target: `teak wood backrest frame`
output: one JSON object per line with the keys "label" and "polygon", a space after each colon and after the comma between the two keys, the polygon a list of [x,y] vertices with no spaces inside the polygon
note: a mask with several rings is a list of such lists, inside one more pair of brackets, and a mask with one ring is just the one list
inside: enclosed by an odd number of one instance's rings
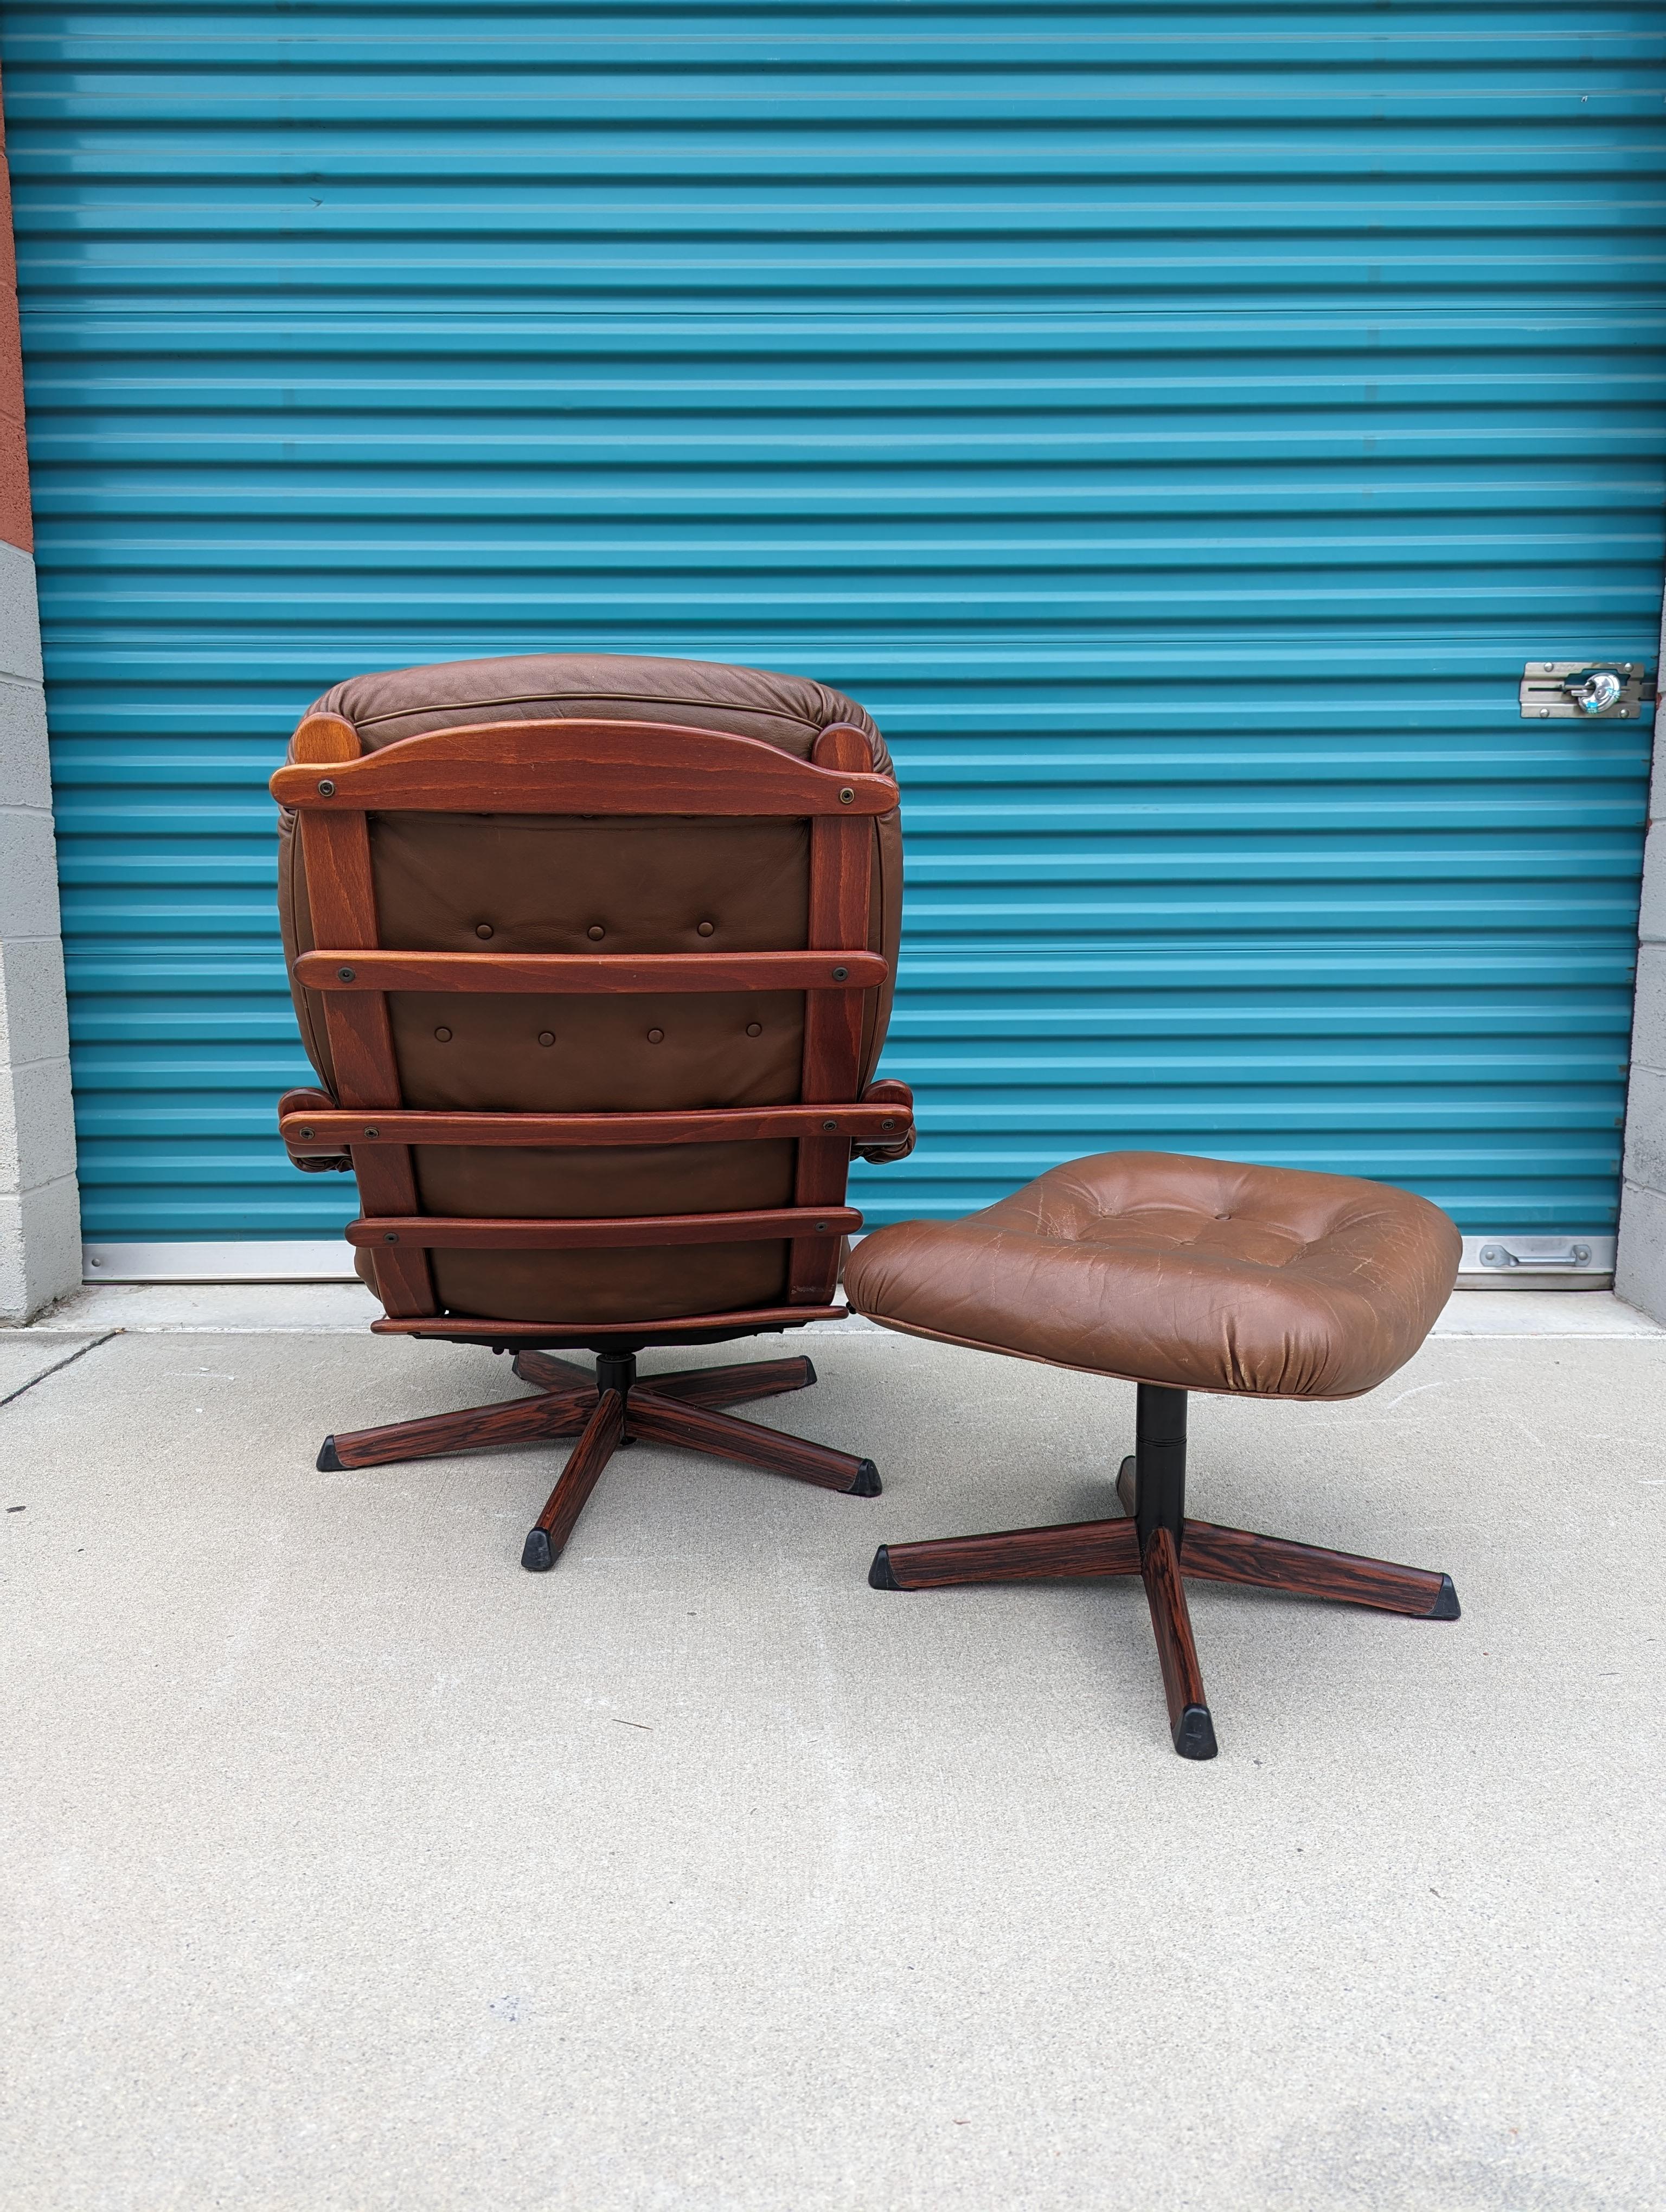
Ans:
{"label": "teak wood backrest frame", "polygon": [[[896,784],[873,772],[868,738],[848,724],[824,729],[807,763],[757,739],[671,725],[581,720],[464,726],[402,740],[367,757],[354,726],[339,716],[310,715],[295,732],[290,763],[271,779],[273,796],[297,813],[315,946],[295,963],[298,981],[320,994],[336,1079],[336,1110],[286,1114],[283,1133],[302,1150],[346,1143],[361,1192],[362,1214],[348,1237],[371,1253],[377,1288],[390,1316],[409,1326],[440,1317],[429,1249],[544,1249],[788,1239],[787,1308],[825,1306],[837,1283],[841,1240],[862,1218],[843,1204],[852,1139],[908,1127],[906,1108],[860,1103],[864,994],[887,980],[888,963],[866,950],[875,817],[898,805]],[[569,955],[408,953],[380,948],[368,822],[368,811],[808,818],[810,823],[807,950],[750,954]],[[800,1104],[794,1108],[690,1109],[686,1115],[461,1115],[404,1109],[386,992],[435,988],[472,992],[806,991]],[[419,1210],[410,1145],[669,1143],[757,1139],[764,1118],[799,1142],[793,1207],[709,1215],[534,1221],[423,1216]]]}

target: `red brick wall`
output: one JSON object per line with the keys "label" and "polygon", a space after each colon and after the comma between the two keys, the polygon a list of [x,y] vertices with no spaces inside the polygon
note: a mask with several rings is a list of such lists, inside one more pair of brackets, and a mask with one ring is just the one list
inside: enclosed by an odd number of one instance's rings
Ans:
{"label": "red brick wall", "polygon": [[24,410],[9,168],[4,161],[3,131],[0,128],[0,539],[32,552],[33,538],[24,418]]}

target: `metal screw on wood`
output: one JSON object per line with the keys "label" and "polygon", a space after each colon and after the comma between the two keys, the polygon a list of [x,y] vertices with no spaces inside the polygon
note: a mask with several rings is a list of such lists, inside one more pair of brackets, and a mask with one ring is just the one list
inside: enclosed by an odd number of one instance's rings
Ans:
{"label": "metal screw on wood", "polygon": [[326,779],[319,781],[318,785],[319,794],[327,798],[335,794],[336,786],[333,781]]}
{"label": "metal screw on wood", "polygon": [[379,1134],[378,1129],[374,1127],[367,1127],[363,1133],[368,1139],[376,1139]]}
{"label": "metal screw on wood", "polygon": [[352,982],[356,978],[356,971],[350,968],[344,967],[337,969],[338,980],[344,982]]}
{"label": "metal screw on wood", "polygon": [[836,1121],[830,1120],[824,1121],[822,1126],[824,1131],[832,1132],[836,1129]]}
{"label": "metal screw on wood", "polygon": [[853,803],[856,795],[853,787],[843,787],[840,791],[838,795],[841,802],[848,805]]}
{"label": "metal screw on wood", "polygon": [[832,975],[835,981],[842,981],[848,979],[848,970],[845,966],[833,968]]}
{"label": "metal screw on wood", "polygon": [[399,1239],[397,1233],[390,1232],[385,1235],[385,1242],[389,1244],[397,1244]]}

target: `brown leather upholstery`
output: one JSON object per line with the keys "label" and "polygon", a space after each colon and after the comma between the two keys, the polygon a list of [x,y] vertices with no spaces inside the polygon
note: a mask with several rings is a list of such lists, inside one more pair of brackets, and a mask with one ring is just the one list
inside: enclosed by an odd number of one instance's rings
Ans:
{"label": "brown leather upholstery", "polygon": [[[405,815],[369,817],[379,923],[384,947],[426,951],[648,953],[801,949],[806,944],[809,838],[803,821]],[[804,1001],[800,994],[550,997],[391,994],[390,1005],[404,1103],[420,1109],[618,1111],[788,1103],[799,1098]],[[558,717],[671,722],[751,737],[804,758],[830,723],[851,723],[869,737],[877,769],[892,772],[882,737],[860,706],[825,686],[795,676],[698,662],[592,654],[526,656],[373,673],[336,684],[309,708],[350,720],[367,750],[448,726]],[[423,1210],[442,1215],[584,1217],[709,1212],[792,1204],[795,1146],[773,1142],[575,1151],[419,1147],[414,1156]],[[529,1321],[612,1322],[777,1303],[785,1291],[785,1243],[602,1251],[435,1252],[435,1284],[447,1311]],[[895,965],[901,923],[901,827],[895,814],[876,822],[877,860],[866,942]],[[279,905],[287,959],[315,945],[294,820],[281,823]],[[333,1079],[319,1002],[298,988],[294,994],[305,1048],[326,1089]],[[890,985],[865,1004],[864,1080],[885,1042]]]}
{"label": "brown leather upholstery", "polygon": [[895,1329],[1058,1364],[1193,1390],[1276,1397],[1346,1398],[1371,1389],[1404,1364],[1421,1344],[1455,1284],[1462,1242],[1450,1219],[1426,1200],[1368,1181],[1169,1154],[1126,1152],[1097,1155],[1056,1168],[997,1204],[958,1221],[897,1223],[863,1239],[846,1267],[846,1292],[854,1310]]}

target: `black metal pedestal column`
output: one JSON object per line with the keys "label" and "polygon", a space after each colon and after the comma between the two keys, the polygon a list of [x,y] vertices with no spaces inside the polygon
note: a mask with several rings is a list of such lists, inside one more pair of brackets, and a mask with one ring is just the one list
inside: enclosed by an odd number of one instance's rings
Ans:
{"label": "black metal pedestal column", "polygon": [[[637,1379],[636,1356],[635,1352],[617,1352],[599,1351],[596,1355],[596,1385],[599,1395],[611,1390],[617,1391],[628,1412],[630,1389]],[[629,1449],[636,1440],[627,1432],[621,1437],[617,1449]]]}
{"label": "black metal pedestal column", "polygon": [[1142,1383],[1137,1389],[1135,1461],[1135,1516],[1142,1554],[1158,1528],[1168,1528],[1179,1551],[1184,1522],[1187,1425],[1187,1392],[1176,1388]]}

